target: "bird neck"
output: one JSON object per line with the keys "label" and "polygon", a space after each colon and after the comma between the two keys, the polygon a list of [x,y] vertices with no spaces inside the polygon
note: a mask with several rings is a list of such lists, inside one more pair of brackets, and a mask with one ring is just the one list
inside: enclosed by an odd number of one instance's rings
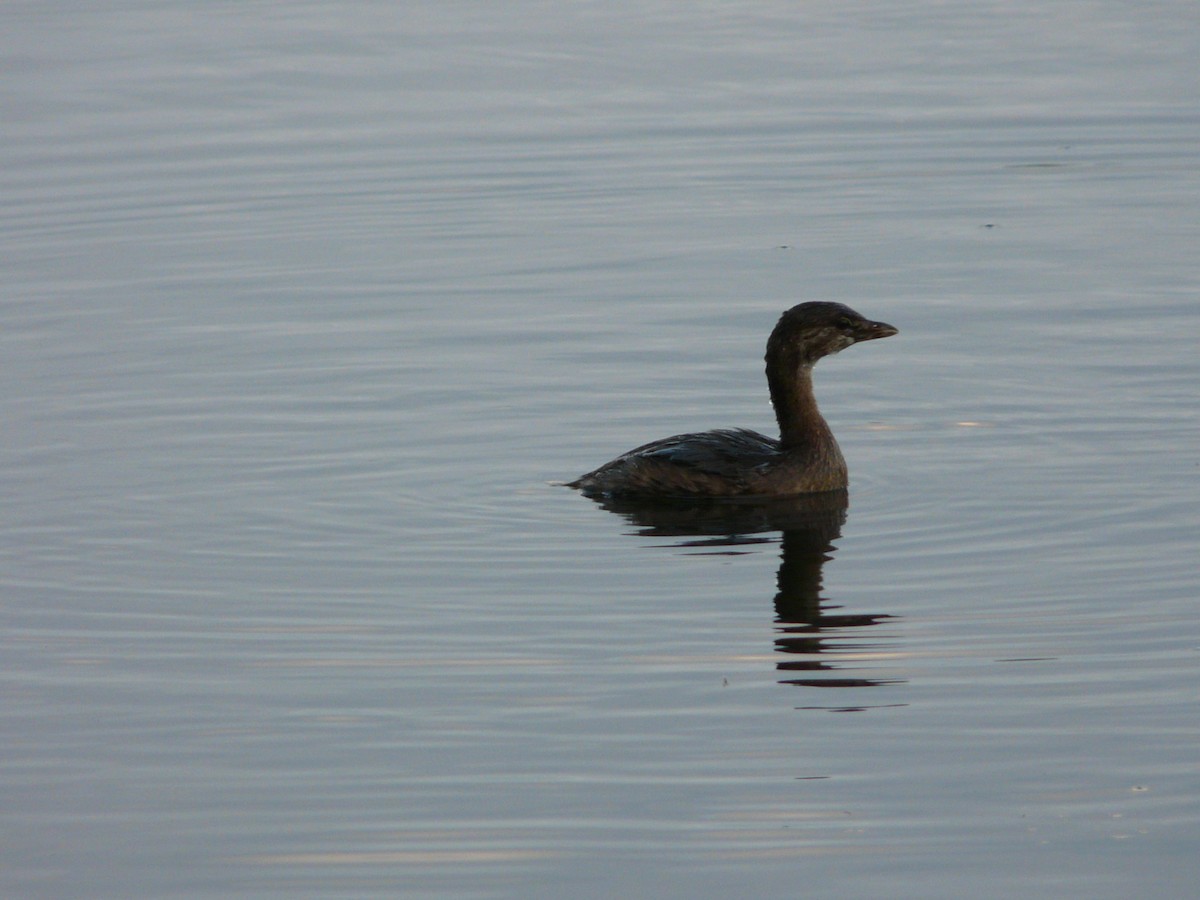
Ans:
{"label": "bird neck", "polygon": [[820,450],[835,441],[831,431],[819,410],[813,389],[811,364],[788,364],[777,360],[767,363],[767,378],[771,397],[780,430],[780,445],[785,450],[805,449]]}

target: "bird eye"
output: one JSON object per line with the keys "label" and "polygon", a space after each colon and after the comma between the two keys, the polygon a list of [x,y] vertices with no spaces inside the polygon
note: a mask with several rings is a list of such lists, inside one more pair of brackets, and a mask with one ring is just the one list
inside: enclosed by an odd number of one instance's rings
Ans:
{"label": "bird eye", "polygon": [[852,319],[846,316],[842,316],[838,318],[837,323],[840,327],[846,328],[850,328],[854,326],[854,323]]}

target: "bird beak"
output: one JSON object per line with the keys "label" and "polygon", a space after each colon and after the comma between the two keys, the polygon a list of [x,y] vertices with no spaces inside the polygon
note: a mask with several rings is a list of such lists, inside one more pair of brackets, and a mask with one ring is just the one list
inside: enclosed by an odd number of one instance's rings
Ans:
{"label": "bird beak", "polygon": [[898,333],[898,329],[891,325],[883,322],[875,321],[866,321],[859,327],[857,338],[858,341],[865,341],[889,337]]}

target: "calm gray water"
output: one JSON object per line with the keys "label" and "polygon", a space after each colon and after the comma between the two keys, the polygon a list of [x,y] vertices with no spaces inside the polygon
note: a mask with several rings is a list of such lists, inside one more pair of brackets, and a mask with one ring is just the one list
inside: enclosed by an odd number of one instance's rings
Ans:
{"label": "calm gray water", "polygon": [[[0,14],[0,223],[2,708],[0,894],[14,898],[389,897],[1189,897],[1200,875],[1200,579],[1195,562],[1200,521],[1200,274],[1200,14],[1191,3],[575,3],[7,4]],[[764,339],[782,308],[813,298],[838,300],[900,327],[899,337],[852,349],[817,368],[819,397],[852,466],[847,518],[666,521],[602,508],[557,484],[651,437],[716,426],[773,427],[760,365]]]}

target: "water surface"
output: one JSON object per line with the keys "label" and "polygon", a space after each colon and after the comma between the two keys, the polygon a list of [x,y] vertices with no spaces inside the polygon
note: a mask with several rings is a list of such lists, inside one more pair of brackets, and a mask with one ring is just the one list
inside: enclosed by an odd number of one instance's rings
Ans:
{"label": "water surface", "polygon": [[[755,896],[1004,897],[1190,896],[1197,877],[1197,478],[1197,42],[1192,6],[845,4],[323,4],[206,8],[112,1],[84,9],[23,4],[1,12],[6,128],[0,140],[3,542],[3,888],[12,897],[460,897]],[[820,364],[817,391],[852,467],[849,509],[664,521],[632,509],[607,510],[556,484],[652,437],[716,426],[773,427],[760,365],[764,340],[780,311],[801,299],[837,299],[902,330]]]}

